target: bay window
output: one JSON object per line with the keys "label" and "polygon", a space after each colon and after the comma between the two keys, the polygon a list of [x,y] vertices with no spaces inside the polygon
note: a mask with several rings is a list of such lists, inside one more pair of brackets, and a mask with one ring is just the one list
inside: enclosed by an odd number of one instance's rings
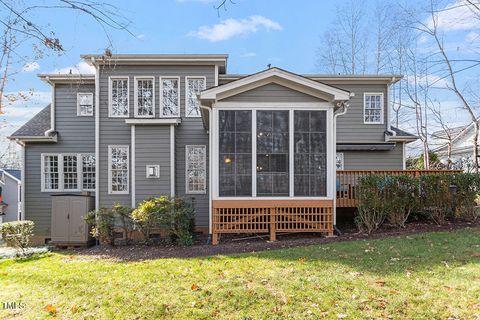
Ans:
{"label": "bay window", "polygon": [[327,197],[327,110],[296,110],[292,108],[280,108],[272,110],[228,110],[222,109],[218,111],[218,196],[223,197]]}

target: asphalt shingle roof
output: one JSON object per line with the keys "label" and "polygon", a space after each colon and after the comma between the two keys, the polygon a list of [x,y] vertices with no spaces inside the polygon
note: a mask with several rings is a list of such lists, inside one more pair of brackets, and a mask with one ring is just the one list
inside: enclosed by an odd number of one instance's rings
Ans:
{"label": "asphalt shingle roof", "polygon": [[415,135],[407,132],[398,128],[392,126],[391,129],[391,130],[395,132],[397,136],[398,136],[405,137],[403,136],[410,137],[415,137]]}
{"label": "asphalt shingle roof", "polygon": [[4,171],[13,176],[19,180],[21,180],[21,170],[17,169],[1,169]]}
{"label": "asphalt shingle roof", "polygon": [[51,124],[50,119],[50,103],[49,105],[36,114],[36,115],[21,127],[10,136],[13,137],[21,137],[44,136],[46,131],[50,129]]}

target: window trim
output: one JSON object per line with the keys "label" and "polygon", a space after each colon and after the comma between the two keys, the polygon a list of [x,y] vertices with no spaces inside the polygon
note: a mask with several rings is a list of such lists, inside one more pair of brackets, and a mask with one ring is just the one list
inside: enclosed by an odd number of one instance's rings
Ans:
{"label": "window trim", "polygon": [[[179,76],[160,76],[159,79],[159,117],[162,118],[180,118],[181,116],[181,83],[180,85],[181,77]],[[177,81],[177,90],[178,94],[177,101],[178,109],[177,116],[169,116],[163,115],[163,80],[166,79],[176,79]],[[185,107],[186,109],[186,104]]]}
{"label": "window trim", "polygon": [[185,117],[190,118],[200,118],[201,116],[201,111],[200,114],[197,116],[189,115],[187,114],[188,106],[188,80],[193,79],[202,79],[204,80],[203,84],[204,82],[203,90],[207,89],[206,88],[206,77],[204,76],[185,76],[185,97],[184,95],[185,102],[185,106],[184,113]]}
{"label": "window trim", "polygon": [[[156,110],[155,103],[155,77],[153,76],[134,76],[134,117],[137,118],[155,118],[155,108]],[[138,112],[138,80],[152,80],[152,98],[153,114],[151,115],[139,115]]]}
{"label": "window trim", "polygon": [[338,163],[335,161],[335,166],[336,170],[345,170],[344,167],[344,152],[336,152],[336,153],[335,157],[336,156],[335,160],[337,159],[337,156],[340,156],[341,160],[341,168],[337,168],[336,164]]}
{"label": "window trim", "polygon": [[[94,100],[93,93],[89,92],[78,92],[77,95],[77,116],[84,117],[89,117],[94,116],[94,107],[95,105]],[[88,95],[92,97],[92,110],[91,114],[81,114],[80,101],[80,95]]]}
{"label": "window trim", "polygon": [[[95,190],[95,189],[91,189],[83,188],[83,176],[84,172],[83,159],[85,156],[93,156],[95,159],[95,154],[93,153],[82,153],[81,155],[80,153],[81,159],[81,168],[80,172],[81,176],[81,187],[82,191],[94,192]],[[97,187],[97,179],[95,169],[93,172],[95,175],[95,188]],[[95,166],[96,168],[96,161],[94,161]]]}
{"label": "window trim", "polygon": [[[205,145],[185,145],[185,193],[188,194],[206,194],[207,188],[207,174],[208,174],[207,170],[207,166],[206,164],[208,160],[207,153],[207,146]],[[202,191],[191,191],[189,190],[188,177],[188,151],[189,147],[200,147],[205,149],[205,160],[203,164],[203,169],[205,172],[204,187]]]}
{"label": "window trim", "polygon": [[[384,101],[384,93],[382,92],[364,92],[363,105],[363,123],[367,125],[372,125],[384,124],[384,114],[385,110]],[[381,109],[380,120],[375,122],[365,120],[366,102],[366,97],[368,96],[380,96]]]}
{"label": "window trim", "polygon": [[[130,190],[130,146],[128,145],[108,145],[108,194],[111,195],[128,195]],[[113,191],[112,188],[112,156],[111,152],[112,148],[127,148],[127,173],[128,171],[127,178],[127,190],[125,191]]]}
{"label": "window trim", "polygon": [[[41,192],[80,192],[85,191],[92,192],[97,189],[83,189],[83,156],[95,156],[95,153],[41,153]],[[58,181],[58,189],[51,189],[45,188],[45,162],[44,160],[46,156],[58,156],[58,172],[59,176]],[[64,167],[63,162],[65,156],[77,156],[77,189],[66,189],[64,185]],[[95,188],[97,188],[97,179],[95,176]]]}
{"label": "window trim", "polygon": [[[108,81],[108,117],[111,118],[129,118],[130,116],[130,101],[129,97],[130,93],[129,76],[109,76]],[[127,80],[127,114],[125,115],[113,115],[112,112],[112,80]]]}

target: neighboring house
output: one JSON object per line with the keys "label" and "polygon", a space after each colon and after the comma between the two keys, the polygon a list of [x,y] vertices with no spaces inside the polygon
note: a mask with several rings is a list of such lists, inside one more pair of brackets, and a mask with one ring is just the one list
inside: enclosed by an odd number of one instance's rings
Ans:
{"label": "neighboring house", "polygon": [[0,169],[0,223],[5,222],[9,222],[18,220],[22,220],[22,212],[21,197],[22,191],[21,174],[21,170],[15,169]]}
{"label": "neighboring house", "polygon": [[432,133],[432,145],[437,146],[431,150],[438,155],[442,163],[447,164],[449,159],[449,152],[450,156],[451,166],[456,169],[461,169],[467,171],[473,170],[474,163],[473,160],[473,139],[475,130],[472,122],[470,124],[449,129],[447,131],[443,130]]}
{"label": "neighboring house", "polygon": [[[50,239],[52,203],[49,195],[90,193],[95,199],[95,208],[110,207],[116,203],[134,207],[147,198],[160,195],[178,195],[194,198],[197,231],[213,234],[213,242],[217,241],[217,234],[226,232],[305,231],[320,231],[331,234],[335,223],[336,169],[378,169],[401,170],[405,168],[405,144],[417,138],[389,125],[389,87],[402,77],[394,75],[350,76],[330,75],[300,75],[277,68],[272,68],[250,75],[227,74],[227,55],[207,55],[83,55],[83,59],[97,69],[95,75],[76,75],[44,74],[39,77],[52,86],[52,103],[10,137],[23,146],[25,198],[24,205],[25,218],[36,222],[37,242]],[[251,217],[262,212],[280,212],[280,207],[287,208],[290,216],[283,221],[308,221],[299,216],[302,209],[319,221],[312,229],[276,224],[272,219],[263,220]],[[251,222],[247,228],[238,224],[240,220]]]}

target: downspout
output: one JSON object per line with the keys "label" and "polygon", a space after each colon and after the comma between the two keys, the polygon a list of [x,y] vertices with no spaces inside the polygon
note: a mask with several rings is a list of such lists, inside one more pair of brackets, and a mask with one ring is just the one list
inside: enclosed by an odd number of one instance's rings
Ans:
{"label": "downspout", "polygon": [[386,105],[387,114],[386,118],[387,124],[387,128],[386,130],[394,137],[396,136],[396,132],[392,130],[391,130],[390,111],[390,87],[394,82],[397,79],[394,77],[392,77],[391,82],[387,84],[387,107]]}
{"label": "downspout", "polygon": [[55,84],[51,81],[49,77],[47,76],[45,79],[47,83],[49,83],[52,87],[52,93],[50,108],[51,116],[50,114],[51,122],[50,129],[46,130],[44,134],[48,137],[53,132],[55,132]]}
{"label": "downspout", "polygon": [[99,178],[100,170],[99,166],[100,162],[100,131],[99,133],[100,125],[100,103],[99,99],[100,95],[99,78],[100,74],[99,73],[99,65],[97,65],[94,57],[92,57],[91,60],[92,63],[95,68],[95,176],[96,180],[95,189],[95,211],[98,211],[100,209],[99,188]]}
{"label": "downspout", "polygon": [[333,139],[334,147],[334,151],[335,149],[334,155],[332,155],[334,158],[334,179],[333,179],[335,187],[334,195],[333,208],[333,226],[334,230],[337,234],[338,235],[342,235],[342,233],[339,229],[336,224],[336,196],[337,192],[336,187],[337,189],[336,158],[337,135],[337,116],[341,116],[346,114],[348,110],[348,105],[345,101],[337,103],[344,109],[342,111],[334,113],[333,129],[334,135]]}
{"label": "downspout", "polygon": [[20,194],[21,200],[21,204],[20,208],[21,212],[21,220],[25,220],[25,175],[26,177],[25,170],[26,164],[25,162],[26,158],[25,154],[26,148],[26,144],[18,139],[14,140],[17,144],[21,146],[22,167],[21,178],[21,190]]}
{"label": "downspout", "polygon": [[213,163],[212,158],[213,142],[213,136],[211,128],[213,119],[212,120],[212,115],[211,108],[204,106],[200,104],[200,108],[204,109],[204,110],[208,111],[209,119],[208,135],[209,137],[209,144],[208,148],[209,152],[209,160],[208,158],[209,164],[208,180],[209,196],[209,234],[207,242],[209,244],[211,243],[212,229],[213,231],[212,220],[213,219],[212,212],[212,201],[213,197],[212,186]]}

